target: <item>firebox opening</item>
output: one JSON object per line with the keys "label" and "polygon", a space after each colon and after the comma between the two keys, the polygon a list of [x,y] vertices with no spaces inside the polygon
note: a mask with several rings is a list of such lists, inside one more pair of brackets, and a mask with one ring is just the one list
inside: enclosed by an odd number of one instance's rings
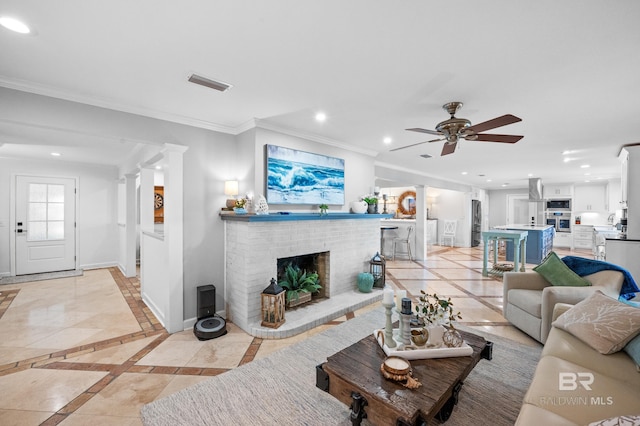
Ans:
{"label": "firebox opening", "polygon": [[317,293],[313,294],[313,301],[319,301],[322,299],[330,298],[330,275],[329,271],[330,259],[330,252],[320,252],[277,259],[277,279],[279,283],[283,278],[285,269],[289,264],[296,265],[301,269],[310,272],[316,272],[318,275],[319,283],[322,287]]}

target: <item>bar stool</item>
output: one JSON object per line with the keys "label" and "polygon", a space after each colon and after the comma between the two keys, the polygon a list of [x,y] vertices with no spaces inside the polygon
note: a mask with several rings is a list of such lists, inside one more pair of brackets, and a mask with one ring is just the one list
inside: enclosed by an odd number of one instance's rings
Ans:
{"label": "bar stool", "polygon": [[409,259],[410,260],[412,260],[412,257],[410,245],[410,238],[414,228],[413,226],[409,226],[407,232],[407,234],[406,238],[395,238],[393,241],[393,251],[392,260],[395,260],[396,250],[397,244],[406,244],[407,246],[407,251]]}

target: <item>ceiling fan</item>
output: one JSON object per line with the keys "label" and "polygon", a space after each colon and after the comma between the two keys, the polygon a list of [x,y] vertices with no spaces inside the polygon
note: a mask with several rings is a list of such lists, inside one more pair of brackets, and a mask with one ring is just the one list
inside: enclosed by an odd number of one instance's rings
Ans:
{"label": "ceiling fan", "polygon": [[524,136],[496,134],[491,134],[479,133],[484,131],[515,123],[521,121],[521,119],[511,114],[504,115],[472,126],[469,120],[462,118],[457,118],[453,115],[462,107],[463,102],[449,102],[442,106],[450,115],[450,119],[440,122],[436,127],[436,131],[432,130],[419,128],[410,128],[405,130],[440,136],[440,138],[393,149],[389,151],[395,151],[419,145],[425,143],[432,142],[445,141],[443,149],[441,153],[442,156],[450,154],[454,152],[458,141],[461,139],[475,141],[509,143],[516,143]]}

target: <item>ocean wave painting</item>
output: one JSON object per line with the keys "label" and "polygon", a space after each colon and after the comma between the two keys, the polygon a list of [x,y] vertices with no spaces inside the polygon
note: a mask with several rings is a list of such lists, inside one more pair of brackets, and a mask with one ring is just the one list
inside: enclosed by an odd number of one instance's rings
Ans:
{"label": "ocean wave painting", "polygon": [[268,203],[277,204],[321,204],[344,205],[344,160],[337,158],[271,145],[267,145],[267,168],[266,191]]}

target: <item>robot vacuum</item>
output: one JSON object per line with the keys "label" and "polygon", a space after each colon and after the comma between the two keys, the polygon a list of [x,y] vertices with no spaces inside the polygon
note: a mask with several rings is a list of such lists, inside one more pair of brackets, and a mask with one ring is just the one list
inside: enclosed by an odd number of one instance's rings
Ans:
{"label": "robot vacuum", "polygon": [[200,340],[208,340],[222,336],[227,333],[226,326],[226,321],[221,317],[215,314],[215,286],[211,285],[197,287],[198,320],[194,325],[194,335]]}

